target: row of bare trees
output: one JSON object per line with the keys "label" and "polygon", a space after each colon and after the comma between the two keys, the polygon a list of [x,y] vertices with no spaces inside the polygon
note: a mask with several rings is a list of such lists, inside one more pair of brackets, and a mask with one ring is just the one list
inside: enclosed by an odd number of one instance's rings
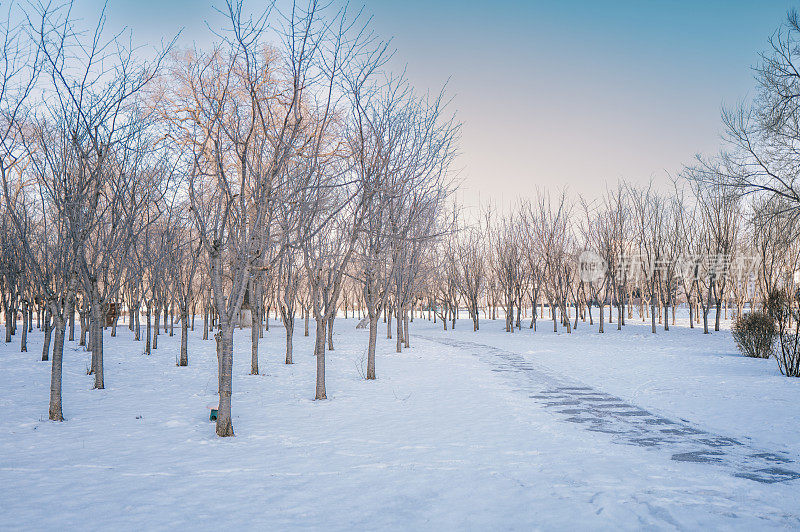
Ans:
{"label": "row of bare trees", "polygon": [[523,314],[531,316],[529,327],[535,329],[546,307],[556,332],[560,323],[566,333],[577,327],[579,318],[594,323],[593,308],[599,311],[599,333],[615,316],[619,328],[636,308],[642,320],[649,317],[654,334],[657,321],[669,330],[669,311],[675,324],[675,309],[680,303],[689,306],[691,328],[702,316],[704,332],[709,332],[709,310],[716,309],[714,328],[719,331],[720,320],[731,305],[740,314],[745,304],[757,301],[776,283],[789,282],[795,264],[789,255],[769,257],[777,262],[767,284],[753,245],[755,235],[763,237],[759,216],[746,217],[741,199],[733,195],[683,179],[667,192],[658,192],[653,186],[637,187],[622,183],[593,202],[561,192],[556,196],[541,191],[534,199],[521,201],[504,214],[485,207],[479,221],[471,224],[455,221],[448,237],[439,244],[437,268],[427,295],[441,317],[453,315],[450,309],[465,308],[477,331],[481,308],[494,319],[500,309],[508,332],[521,328]]}
{"label": "row of bare trees", "polygon": [[61,420],[61,365],[67,323],[73,339],[76,313],[80,318],[81,342],[92,354],[90,370],[96,388],[104,388],[104,329],[116,336],[119,314],[128,312],[128,327],[139,341],[142,314],[146,320],[144,353],[158,348],[159,330],[173,332],[176,317],[181,326],[180,366],[189,364],[188,335],[200,305],[205,338],[214,331],[218,360],[219,404],[216,432],[221,436],[233,436],[231,408],[234,331],[248,311],[253,319],[251,373],[258,374],[258,342],[271,309],[279,312],[286,329],[286,363],[292,363],[292,338],[297,309],[316,322],[316,399],[326,399],[325,351],[333,348],[333,323],[346,286],[351,299],[363,300],[371,318],[367,378],[374,379],[377,316],[390,306],[398,318],[398,336],[408,344],[406,316],[417,292],[423,258],[441,228],[438,222],[452,187],[448,175],[460,130],[441,96],[419,95],[404,77],[386,70],[391,51],[371,30],[367,18],[343,4],[297,3],[285,14],[272,5],[252,15],[240,1],[230,0],[220,12],[226,23],[216,30],[212,47],[178,50],[168,43],[145,62],[140,50],[104,33],[105,13],[88,32],[72,15],[72,4],[12,6],[5,24],[0,119],[3,234],[0,276],[8,342],[16,331],[18,313],[24,315],[22,349],[36,309],[45,331],[44,359],[53,354],[50,419]]}

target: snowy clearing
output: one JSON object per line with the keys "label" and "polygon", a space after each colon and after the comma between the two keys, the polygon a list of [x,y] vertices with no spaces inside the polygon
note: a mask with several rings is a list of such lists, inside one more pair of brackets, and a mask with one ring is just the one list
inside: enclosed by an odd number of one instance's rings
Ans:
{"label": "snowy clearing", "polygon": [[[739,357],[727,330],[710,335],[681,326],[653,335],[635,319],[620,333],[614,324],[603,336],[582,322],[572,335],[553,333],[550,322],[541,322],[538,331],[502,332],[503,321],[483,321],[477,334],[464,319],[453,332],[417,318],[411,326],[411,349],[395,354],[393,341],[379,337],[376,382],[362,379],[368,331],[354,329],[357,320],[336,320],[335,351],[328,353],[328,401],[314,401],[313,337],[302,337],[302,322],[296,326],[295,365],[283,365],[284,329],[273,324],[260,349],[262,376],[249,376],[249,330],[236,331],[233,412],[236,438],[217,438],[206,407],[216,401],[216,362],[214,342],[201,340],[199,331],[190,334],[190,366],[175,366],[180,337],[159,336],[159,348],[149,358],[124,326],[116,339],[106,335],[106,390],[92,390],[88,354],[71,342],[64,350],[64,424],[46,421],[50,365],[39,361],[42,332],[31,332],[29,353],[19,353],[17,342],[0,346],[0,403],[6,418],[0,438],[0,475],[4,504],[0,529],[55,529],[78,526],[90,529],[218,529],[222,518],[230,528],[423,529],[662,529],[800,527],[800,480],[760,481],[735,476],[758,462],[755,452],[768,453],[779,471],[800,471],[800,380],[781,377],[774,361]],[[673,455],[700,440],[714,440],[723,454],[682,462]],[[611,419],[610,431],[573,419],[602,410],[586,404],[616,404],[622,400]],[[668,429],[663,441],[636,444],[626,430],[656,416],[665,423],[648,424],[646,436]]]}

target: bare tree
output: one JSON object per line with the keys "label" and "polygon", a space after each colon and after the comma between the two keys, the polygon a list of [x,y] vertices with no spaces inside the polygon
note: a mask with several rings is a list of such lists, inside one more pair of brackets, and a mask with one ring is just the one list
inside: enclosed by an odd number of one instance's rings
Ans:
{"label": "bare tree", "polygon": [[468,227],[459,233],[458,252],[462,297],[467,306],[469,315],[473,322],[473,331],[479,331],[479,303],[484,290],[485,276],[484,249],[483,240],[479,232],[474,227]]}

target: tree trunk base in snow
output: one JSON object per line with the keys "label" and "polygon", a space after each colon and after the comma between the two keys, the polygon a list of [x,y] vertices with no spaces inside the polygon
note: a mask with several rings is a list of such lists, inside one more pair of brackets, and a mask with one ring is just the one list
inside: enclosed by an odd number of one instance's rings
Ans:
{"label": "tree trunk base in snow", "polygon": [[218,417],[216,427],[216,434],[220,437],[231,437],[235,436],[232,423],[230,419],[223,421]]}

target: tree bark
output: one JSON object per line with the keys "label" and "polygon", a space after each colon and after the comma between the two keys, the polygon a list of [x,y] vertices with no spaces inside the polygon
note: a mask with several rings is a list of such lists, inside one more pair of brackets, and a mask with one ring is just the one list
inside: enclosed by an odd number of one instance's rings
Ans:
{"label": "tree bark", "polygon": [[28,322],[28,305],[27,301],[23,301],[22,306],[23,325],[21,339],[20,352],[27,352],[27,344]]}
{"label": "tree bark", "polygon": [[152,326],[151,307],[148,303],[145,314],[146,316],[146,338],[145,352],[148,356],[151,354],[152,342]]}
{"label": "tree bark", "polygon": [[315,400],[321,400],[326,399],[325,370],[325,356],[326,324],[325,320],[321,318],[316,318],[316,328],[315,347],[314,354],[316,358],[316,387]]}
{"label": "tree bark", "polygon": [[136,305],[135,305],[132,318],[133,316],[134,323],[132,329],[134,333],[134,341],[140,341],[141,334],[140,319],[140,302],[137,301]]}
{"label": "tree bark", "polygon": [[91,324],[93,334],[92,339],[92,357],[95,380],[94,389],[104,389],[103,347],[103,311],[100,297],[99,288],[96,281],[93,281],[91,289],[91,311],[92,315]]}
{"label": "tree bark", "polygon": [[328,318],[327,322],[328,336],[327,335],[328,343],[328,350],[334,350],[333,338],[333,334],[334,324],[335,315]]}
{"label": "tree bark", "polygon": [[294,319],[293,312],[292,315],[288,316],[285,321],[286,343],[285,364],[293,364],[293,341]]}
{"label": "tree bark", "polygon": [[[601,302],[599,306],[599,333],[604,333],[604,304]],[[610,314],[613,310],[614,309],[610,309]]]}
{"label": "tree bark", "polygon": [[396,352],[402,352],[403,324],[401,315],[402,311],[398,308],[396,312],[395,318],[396,324]]}
{"label": "tree bark", "polygon": [[66,324],[63,316],[58,314],[54,314],[55,336],[53,348],[50,390],[49,419],[53,421],[63,421],[62,404],[62,374],[63,352]]}
{"label": "tree bark", "polygon": [[50,308],[46,308],[44,314],[44,335],[42,355],[41,360],[44,361],[48,361],[52,334],[52,322]]}
{"label": "tree bark", "polygon": [[87,343],[88,316],[86,310],[79,310],[80,324],[80,333],[79,346],[83,346],[86,347]]}
{"label": "tree bark", "polygon": [[12,316],[11,307],[10,303],[6,303],[4,308],[5,316],[5,342],[10,343],[12,339],[12,335],[13,325],[12,323],[16,316]]}
{"label": "tree bark", "polygon": [[404,348],[410,348],[409,331],[409,317],[408,312],[405,312],[403,320],[404,322],[403,330]]}
{"label": "tree bark", "polygon": [[258,304],[251,305],[251,375],[259,375],[258,358],[258,353],[259,335],[261,328],[261,320],[259,315]]}
{"label": "tree bark", "polygon": [[230,324],[225,324],[219,332],[215,335],[217,342],[218,365],[219,377],[219,397],[218,414],[216,424],[216,432],[219,437],[230,437],[235,435],[232,422],[231,409],[232,385],[233,350],[233,326]]}
{"label": "tree bark", "polygon": [[69,333],[69,338],[67,339],[71,342],[74,341],[75,333],[75,301],[74,296],[68,304]]}
{"label": "tree bark", "polygon": [[655,296],[654,281],[651,280],[650,304],[651,308],[651,331],[654,335],[657,331],[656,326],[656,313],[655,304],[656,306]]}
{"label": "tree bark", "polygon": [[154,305],[154,323],[152,336],[151,347],[154,350],[158,348],[158,337],[160,333],[160,317],[161,313],[160,306],[157,301]]}
{"label": "tree bark", "polygon": [[375,356],[378,328],[378,315],[374,313],[370,313],[369,320],[369,336],[368,353],[366,375],[366,379],[371,380],[376,379],[375,368]]}
{"label": "tree bark", "polygon": [[181,340],[180,357],[179,366],[188,366],[188,326],[189,328],[188,319],[188,311],[181,311]]}

